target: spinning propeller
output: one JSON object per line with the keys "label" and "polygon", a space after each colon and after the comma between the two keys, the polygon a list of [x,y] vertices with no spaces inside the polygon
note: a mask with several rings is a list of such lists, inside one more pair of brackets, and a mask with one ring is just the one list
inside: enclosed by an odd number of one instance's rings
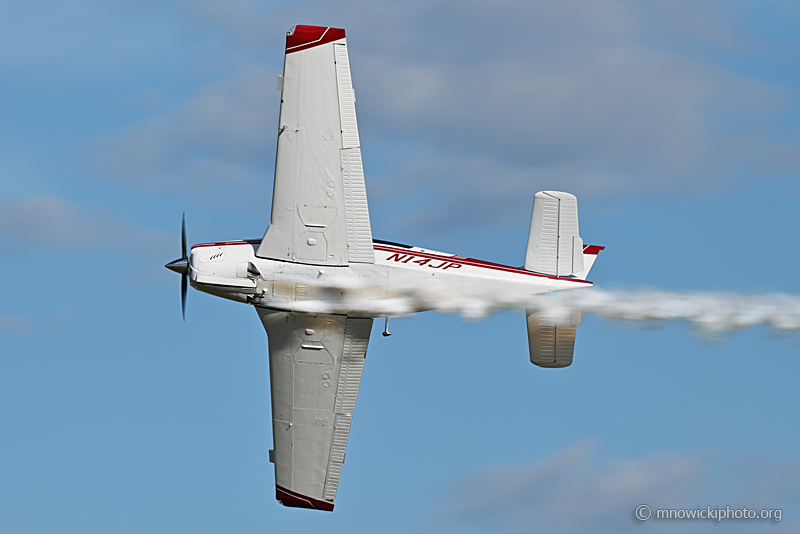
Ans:
{"label": "spinning propeller", "polygon": [[185,211],[182,217],[181,240],[181,247],[182,257],[167,264],[166,263],[165,267],[177,273],[181,274],[181,294],[182,316],[185,322],[185,316],[186,300],[188,288],[189,266],[189,260],[187,254],[186,234],[185,225]]}

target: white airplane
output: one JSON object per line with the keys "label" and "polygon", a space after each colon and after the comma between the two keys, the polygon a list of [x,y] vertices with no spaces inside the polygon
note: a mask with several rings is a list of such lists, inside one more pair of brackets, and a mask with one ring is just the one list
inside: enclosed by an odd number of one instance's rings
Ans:
{"label": "white airplane", "polygon": [[[185,315],[187,282],[200,291],[254,306],[268,335],[274,447],[268,457],[275,465],[276,499],[286,506],[333,511],[373,319],[384,316],[388,328],[388,315],[396,315],[396,307],[387,305],[407,296],[410,287],[430,287],[439,298],[460,294],[465,287],[498,293],[520,291],[538,293],[591,286],[586,277],[601,247],[584,245],[578,233],[577,199],[569,193],[549,191],[536,193],[524,268],[511,267],[372,238],[346,41],[344,29],[298,25],[287,32],[284,71],[277,84],[281,94],[276,166],[270,223],[263,239],[197,244],[187,257],[185,223],[182,227],[182,257],[165,266],[182,275],[182,304]],[[571,365],[579,313],[562,324],[553,324],[528,311],[527,321],[531,362],[542,367],[563,367]],[[407,303],[408,313],[434,307],[423,298]]]}

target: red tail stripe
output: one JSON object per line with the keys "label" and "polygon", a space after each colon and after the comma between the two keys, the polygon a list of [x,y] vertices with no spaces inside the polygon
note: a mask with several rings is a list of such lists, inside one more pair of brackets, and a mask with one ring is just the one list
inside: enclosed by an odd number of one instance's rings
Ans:
{"label": "red tail stripe", "polygon": [[589,245],[585,245],[583,250],[583,254],[596,255],[602,250],[604,250],[605,246]]}

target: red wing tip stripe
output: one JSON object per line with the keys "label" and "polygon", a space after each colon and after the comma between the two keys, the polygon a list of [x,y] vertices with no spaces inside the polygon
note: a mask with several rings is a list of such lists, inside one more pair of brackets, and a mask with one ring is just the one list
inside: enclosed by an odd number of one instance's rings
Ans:
{"label": "red wing tip stripe", "polygon": [[315,509],[332,512],[334,508],[334,504],[329,502],[318,500],[286,489],[276,485],[276,499],[284,506],[311,509]]}
{"label": "red wing tip stripe", "polygon": [[585,245],[583,250],[584,254],[595,255],[596,255],[600,252],[598,251],[604,250],[605,246],[589,245]]}
{"label": "red wing tip stripe", "polygon": [[293,28],[287,33],[286,40],[286,54],[296,52],[345,38],[345,30],[338,28],[298,25]]}

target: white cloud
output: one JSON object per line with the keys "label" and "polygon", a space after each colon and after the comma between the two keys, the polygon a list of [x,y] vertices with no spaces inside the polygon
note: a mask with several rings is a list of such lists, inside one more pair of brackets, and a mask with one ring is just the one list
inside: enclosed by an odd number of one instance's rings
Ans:
{"label": "white cloud", "polygon": [[403,183],[394,201],[425,197],[434,223],[445,223],[455,211],[474,206],[474,225],[496,220],[522,199],[527,206],[536,189],[566,189],[582,195],[702,191],[773,174],[796,174],[800,169],[798,124],[779,125],[784,111],[796,101],[796,90],[747,73],[746,56],[769,53],[771,62],[787,61],[792,51],[780,55],[736,31],[733,12],[707,1],[663,5],[630,0],[515,2],[454,1],[389,3],[360,0],[326,3],[313,0],[276,5],[247,0],[227,2],[207,0],[187,5],[186,12],[198,28],[217,30],[230,37],[228,54],[241,68],[233,79],[208,85],[175,110],[139,125],[116,140],[107,160],[109,173],[138,183],[166,185],[214,194],[225,184],[270,184],[278,101],[270,97],[275,73],[260,66],[267,59],[277,65],[285,29],[296,23],[335,25],[347,28],[367,173],[376,190],[387,190],[379,182]]}
{"label": "white cloud", "polygon": [[[501,180],[508,191],[494,206],[498,208],[516,195],[554,186],[590,194],[641,191],[668,191],[715,186],[724,181],[745,179],[742,169],[760,174],[774,170],[770,150],[786,146],[771,132],[786,94],[780,89],[712,60],[699,45],[689,50],[656,44],[649,37],[656,27],[662,34],[681,21],[662,23],[630,2],[612,0],[603,2],[469,3],[454,10],[447,24],[435,24],[434,8],[419,7],[419,14],[429,13],[431,24],[404,25],[408,18],[399,8],[379,36],[352,32],[354,76],[359,89],[360,117],[370,119],[381,128],[362,123],[372,133],[393,139],[412,164],[403,177],[421,183],[442,180],[434,170],[441,158],[466,161],[458,180],[446,180],[447,186],[466,185],[476,199],[491,193]],[[419,157],[411,141],[434,148]],[[359,42],[366,37],[368,44],[360,50]]]}
{"label": "white cloud", "polygon": [[139,124],[104,145],[101,163],[103,172],[113,180],[126,181],[153,188],[173,188],[188,193],[215,195],[223,188],[235,183],[241,190],[259,180],[268,180],[263,169],[274,151],[270,148],[272,131],[276,129],[279,94],[274,87],[275,74],[262,67],[253,66],[242,71],[232,79],[207,85],[183,104],[165,114]]}
{"label": "white cloud", "polygon": [[[224,2],[217,0],[196,0],[190,3],[185,4],[187,14],[200,26],[220,28],[235,39],[241,44],[262,46],[282,46],[284,32],[298,22],[286,22],[284,17],[275,15],[281,9],[272,3],[259,2],[255,0],[229,0]],[[282,52],[282,48],[278,48],[277,52]],[[262,49],[261,53],[270,53]]]}
{"label": "white cloud", "polygon": [[9,314],[0,314],[0,333],[21,333],[30,329],[31,325],[29,320],[21,315]]}
{"label": "white cloud", "polygon": [[661,454],[641,460],[620,460],[598,463],[591,456],[591,446],[583,443],[537,464],[493,469],[463,482],[454,491],[454,500],[444,509],[448,517],[467,522],[478,521],[484,524],[495,525],[511,532],[584,532],[592,524],[598,529],[594,532],[622,531],[633,526],[632,512],[638,504],[647,503],[678,506],[684,503],[688,506],[701,481],[700,465],[697,460],[672,454]]}
{"label": "white cloud", "polygon": [[107,210],[78,208],[59,198],[51,196],[38,196],[0,205],[0,242],[4,243],[6,250],[12,253],[58,250],[86,250],[109,249],[135,254],[157,255],[171,249],[177,250],[177,238],[158,231],[143,229],[127,221],[119,214]]}
{"label": "white cloud", "polygon": [[[658,522],[654,518],[644,525],[632,515],[638,505],[647,504],[654,510],[668,508],[725,507],[786,508],[796,502],[800,493],[799,462],[781,464],[766,460],[743,459],[730,465],[716,465],[707,458],[668,453],[658,453],[642,459],[597,459],[591,445],[583,443],[535,464],[493,468],[461,482],[452,488],[448,502],[440,510],[432,530],[446,530],[449,525],[481,531],[499,532],[621,533],[638,531],[646,526],[648,532],[667,532],[680,531],[703,532],[720,528],[715,521]],[[780,523],[769,521],[748,522],[747,526],[733,520],[726,522],[724,530],[738,532],[741,527],[748,533],[766,527],[771,532],[790,532],[797,528],[797,522],[786,516],[787,508]]]}

